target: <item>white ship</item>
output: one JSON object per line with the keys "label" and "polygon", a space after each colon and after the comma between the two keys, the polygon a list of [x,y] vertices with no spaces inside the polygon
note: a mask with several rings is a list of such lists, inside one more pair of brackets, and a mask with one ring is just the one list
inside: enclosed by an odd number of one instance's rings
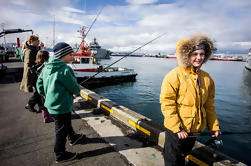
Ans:
{"label": "white ship", "polygon": [[251,48],[250,48],[248,56],[246,60],[245,67],[247,69],[251,71]]}
{"label": "white ship", "polygon": [[122,82],[128,82],[135,81],[136,79],[136,74],[133,69],[122,68],[118,67],[107,67],[97,64],[95,59],[93,56],[91,51],[85,43],[84,38],[85,37],[84,30],[84,26],[82,29],[82,44],[80,47],[81,53],[79,53],[73,54],[74,60],[69,66],[73,69],[74,73],[77,78],[79,83],[83,86],[88,88],[101,86],[110,84],[114,84]]}

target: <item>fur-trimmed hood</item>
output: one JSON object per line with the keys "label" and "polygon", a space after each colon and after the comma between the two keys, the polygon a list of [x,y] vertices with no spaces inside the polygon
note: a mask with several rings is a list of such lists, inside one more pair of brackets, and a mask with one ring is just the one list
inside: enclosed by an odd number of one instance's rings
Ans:
{"label": "fur-trimmed hood", "polygon": [[190,62],[189,61],[189,56],[195,49],[197,45],[204,44],[205,46],[205,52],[206,56],[204,62],[202,63],[204,63],[209,59],[212,54],[216,49],[214,46],[213,41],[206,36],[207,35],[203,35],[199,34],[201,35],[195,35],[189,38],[184,38],[178,41],[176,48],[176,55],[179,66],[185,67],[186,68],[191,66]]}

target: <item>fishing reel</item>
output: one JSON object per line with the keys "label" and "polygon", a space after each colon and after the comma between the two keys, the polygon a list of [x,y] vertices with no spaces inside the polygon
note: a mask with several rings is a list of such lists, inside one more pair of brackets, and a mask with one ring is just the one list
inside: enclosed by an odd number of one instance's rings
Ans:
{"label": "fishing reel", "polygon": [[210,147],[214,149],[215,150],[219,150],[223,148],[223,141],[214,137],[210,139],[205,143],[205,145]]}

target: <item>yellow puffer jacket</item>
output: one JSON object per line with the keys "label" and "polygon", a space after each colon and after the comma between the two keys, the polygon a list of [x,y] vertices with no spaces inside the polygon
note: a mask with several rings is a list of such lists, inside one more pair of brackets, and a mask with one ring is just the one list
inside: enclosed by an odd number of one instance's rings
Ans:
{"label": "yellow puffer jacket", "polygon": [[[218,122],[214,106],[215,87],[214,83],[209,74],[199,69],[197,73],[194,72],[192,67],[186,67],[188,68],[181,67],[177,67],[168,73],[165,77],[162,84],[160,96],[161,110],[164,116],[164,126],[175,133],[179,132],[182,129],[189,133],[192,132],[202,132],[205,128],[207,124],[209,129],[210,130],[214,131],[219,130],[219,122]],[[197,82],[198,74],[201,82],[201,89]]]}

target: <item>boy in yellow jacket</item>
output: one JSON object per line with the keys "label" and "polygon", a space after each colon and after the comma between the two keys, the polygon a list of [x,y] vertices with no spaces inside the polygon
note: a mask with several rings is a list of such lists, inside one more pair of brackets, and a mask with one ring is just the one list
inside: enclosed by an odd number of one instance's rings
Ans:
{"label": "boy in yellow jacket", "polygon": [[185,156],[190,153],[197,139],[188,137],[188,133],[201,132],[208,126],[209,131],[212,132],[212,137],[217,137],[219,134],[219,124],[214,106],[215,87],[214,82],[208,73],[200,69],[203,63],[207,61],[215,49],[212,41],[207,36],[201,35],[196,35],[189,38],[182,39],[177,43],[176,50],[176,54],[179,66],[169,72],[165,77],[162,84],[160,96],[161,110],[164,117],[164,125],[167,129],[166,133],[164,151],[164,160],[166,166],[180,166],[185,165]]}

